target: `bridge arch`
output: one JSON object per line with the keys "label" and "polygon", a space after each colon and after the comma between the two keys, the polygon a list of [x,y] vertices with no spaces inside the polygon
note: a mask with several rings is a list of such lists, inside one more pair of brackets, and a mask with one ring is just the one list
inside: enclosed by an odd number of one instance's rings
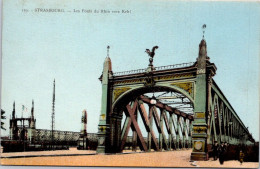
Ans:
{"label": "bridge arch", "polygon": [[[110,116],[110,133],[108,136],[110,142],[107,146],[109,152],[117,153],[123,151],[127,141],[129,146],[129,139],[133,140],[130,144],[132,146],[132,150],[136,150],[136,147],[140,147],[141,150],[146,151],[151,151],[152,148],[155,151],[159,151],[163,149],[168,150],[180,148],[186,148],[191,147],[191,129],[193,118],[192,116],[185,113],[159,101],[154,105],[150,103],[151,97],[144,96],[144,94],[153,94],[153,96],[159,92],[163,92],[170,93],[170,92],[177,93],[186,102],[188,101],[193,110],[194,99],[188,98],[188,93],[183,94],[180,89],[166,86],[158,86],[147,86],[134,88],[124,93],[114,102]],[[128,136],[130,130],[134,133],[130,138]],[[144,126],[143,130],[138,126]],[[136,120],[140,118],[141,116],[141,120]],[[157,136],[154,132],[158,134]]]}
{"label": "bridge arch", "polygon": [[[143,94],[153,92],[176,92],[181,94],[188,98],[191,102],[193,106],[194,104],[194,99],[184,90],[175,86],[163,85],[157,85],[153,86],[145,86],[133,88],[127,91],[121,95],[113,102],[112,107],[112,109],[113,111],[117,104],[122,104],[122,102],[126,102],[129,101],[135,97],[137,97]],[[130,98],[126,100],[124,98]]]}

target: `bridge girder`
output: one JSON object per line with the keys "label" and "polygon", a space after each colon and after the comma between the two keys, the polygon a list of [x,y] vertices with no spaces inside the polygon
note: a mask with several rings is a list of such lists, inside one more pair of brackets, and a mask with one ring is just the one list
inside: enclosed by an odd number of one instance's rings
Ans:
{"label": "bridge girder", "polygon": [[[132,101],[123,108],[123,111],[118,112],[118,116],[114,115],[110,117],[112,121],[118,121],[122,122],[122,116],[125,115],[123,126],[121,128],[121,123],[112,126],[113,128],[110,134],[110,141],[108,149],[110,153],[115,153],[123,151],[126,145],[128,136],[130,129],[131,129],[133,133],[132,142],[132,150],[136,151],[138,144],[140,149],[144,151],[151,151],[152,149],[155,151],[167,150],[171,150],[181,148],[191,148],[191,123],[193,118],[189,116],[182,112],[175,113],[174,109],[159,102],[155,105],[151,104],[151,99],[140,95],[140,97]],[[145,128],[145,134],[147,134],[147,137],[144,136],[144,131],[141,132],[140,125],[137,120],[140,115],[143,124]],[[157,139],[155,134],[155,130],[157,131],[159,138]],[[116,132],[121,133],[119,138],[115,132]],[[147,111],[144,105],[145,104],[149,107]],[[122,114],[120,118],[120,113]],[[155,127],[152,126],[155,124]]]}
{"label": "bridge girder", "polygon": [[[176,142],[173,138],[177,140],[175,145],[179,146],[180,138],[190,140],[192,147],[191,160],[208,160],[208,152],[213,141],[217,140],[218,142],[225,141],[231,144],[237,144],[243,140],[247,143],[254,141],[251,135],[213,79],[217,69],[215,65],[209,61],[207,54],[207,49],[205,40],[203,39],[200,44],[199,49],[199,55],[196,62],[192,63],[175,65],[163,67],[156,67],[152,69],[140,69],[132,71],[113,73],[110,57],[106,58],[104,65],[103,73],[100,79],[102,83],[102,103],[98,134],[99,139],[97,152],[101,153],[122,152],[129,130],[133,129],[133,146],[139,144],[142,150],[147,151],[153,149],[158,150],[171,148],[172,142]],[[159,102],[149,108],[149,115],[141,104],[149,104],[151,99],[143,96],[143,94],[151,92],[169,92],[171,91],[179,93],[184,97],[188,99],[193,108],[193,115],[187,114],[177,109]],[[140,114],[148,136],[146,142],[142,135],[137,122],[137,115]],[[151,130],[152,122],[154,118],[156,127],[159,133],[159,137],[158,142]],[[125,113],[126,117],[125,122],[121,130],[122,113]],[[166,139],[166,135],[162,130],[164,124],[170,139]],[[241,140],[241,130],[244,134]],[[188,119],[192,124],[186,123]],[[119,144],[121,140],[123,144]]]}
{"label": "bridge girder", "polygon": [[[216,84],[217,83],[213,81],[212,90],[211,95],[213,96],[211,99],[211,112],[209,112],[211,121],[208,124],[209,128],[208,137],[208,144],[212,144],[212,138],[214,138],[214,141],[223,142],[227,142],[227,143],[236,145],[241,144],[250,144],[254,143],[254,140],[248,130],[243,123],[223,94]],[[215,112],[214,106],[218,107],[218,108],[216,112],[217,113],[217,117],[213,117]],[[215,118],[217,120],[219,124],[214,123]],[[211,131],[213,127],[214,131],[212,136]],[[218,133],[216,127],[220,128]],[[247,143],[246,140],[250,140]]]}

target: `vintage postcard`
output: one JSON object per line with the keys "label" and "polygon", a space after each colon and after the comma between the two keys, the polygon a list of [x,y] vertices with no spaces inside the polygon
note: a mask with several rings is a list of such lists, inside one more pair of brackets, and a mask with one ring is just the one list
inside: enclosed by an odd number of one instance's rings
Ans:
{"label": "vintage postcard", "polygon": [[257,1],[246,2],[240,1],[220,2],[214,1],[130,0],[123,1],[115,0],[108,1],[104,0],[3,0],[2,24],[1,125],[1,165],[50,166],[98,166],[121,167],[168,167],[259,168],[259,81],[260,31],[260,7]]}

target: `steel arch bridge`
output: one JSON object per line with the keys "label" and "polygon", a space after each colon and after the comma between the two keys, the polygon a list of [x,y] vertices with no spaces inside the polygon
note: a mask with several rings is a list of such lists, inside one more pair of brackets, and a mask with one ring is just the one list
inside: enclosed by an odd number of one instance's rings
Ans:
{"label": "steel arch bridge", "polygon": [[[210,58],[207,55],[207,48],[206,41],[202,39],[199,46],[199,53],[196,62],[157,67],[153,67],[151,59],[147,69],[141,69],[130,71],[113,73],[111,59],[107,56],[104,63],[103,72],[100,78],[102,85],[102,100],[101,111],[98,128],[98,153],[119,153],[124,150],[130,130],[132,131],[132,148],[134,151],[138,147],[143,151],[153,151],[172,150],[182,148],[192,148],[191,160],[207,160],[209,151],[214,141],[222,142],[226,142],[232,145],[245,144],[252,144],[255,142],[251,135],[235,111],[213,79],[217,69],[214,63],[209,62]],[[143,131],[140,126],[143,126]]]}

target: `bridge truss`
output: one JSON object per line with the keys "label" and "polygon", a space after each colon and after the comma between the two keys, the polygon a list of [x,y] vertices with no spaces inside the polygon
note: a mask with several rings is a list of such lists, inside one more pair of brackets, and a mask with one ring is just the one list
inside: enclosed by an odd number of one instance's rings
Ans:
{"label": "bridge truss", "polygon": [[[120,151],[123,152],[124,148],[130,128],[132,129],[133,133],[133,137],[132,142],[133,146],[133,150],[136,150],[136,145],[140,145],[140,149],[144,151],[152,151],[150,150],[158,151],[163,149],[165,150],[169,150],[181,148],[191,148],[191,122],[194,118],[192,116],[171,107],[160,102],[153,103],[151,98],[143,96],[140,97],[126,105],[123,111],[125,115],[124,124],[121,129],[121,138],[119,143],[115,143],[116,147],[120,145]],[[145,128],[145,132],[141,132],[140,125],[137,120],[139,115]],[[157,131],[159,137],[158,140],[154,131],[154,130],[158,130]],[[149,107],[147,112],[146,107]],[[146,134],[147,138],[143,135]],[[155,129],[153,126],[155,123]]]}
{"label": "bridge truss", "polygon": [[211,90],[209,97],[209,101],[210,107],[209,105],[208,122],[208,143],[212,143],[215,141],[222,142],[226,142],[232,144],[249,144],[254,142],[253,136],[249,133],[248,129],[243,123],[233,108],[219,88],[214,80],[212,78],[212,82],[210,82]]}
{"label": "bridge truss", "polygon": [[[118,153],[124,150],[130,128],[132,132],[132,149],[136,150],[137,144],[141,151],[158,151],[192,147],[191,160],[207,160],[209,152],[214,141],[221,142],[227,142],[232,145],[245,144],[253,144],[254,140],[249,132],[213,79],[217,69],[214,63],[209,62],[210,58],[207,55],[207,47],[206,42],[203,38],[199,46],[199,54],[196,62],[158,67],[153,67],[151,62],[147,69],[141,69],[123,72],[113,73],[111,60],[108,56],[104,63],[103,72],[100,78],[102,85],[102,102],[98,130],[98,153]],[[142,131],[139,126],[144,126]],[[141,121],[137,119],[141,116]]]}

